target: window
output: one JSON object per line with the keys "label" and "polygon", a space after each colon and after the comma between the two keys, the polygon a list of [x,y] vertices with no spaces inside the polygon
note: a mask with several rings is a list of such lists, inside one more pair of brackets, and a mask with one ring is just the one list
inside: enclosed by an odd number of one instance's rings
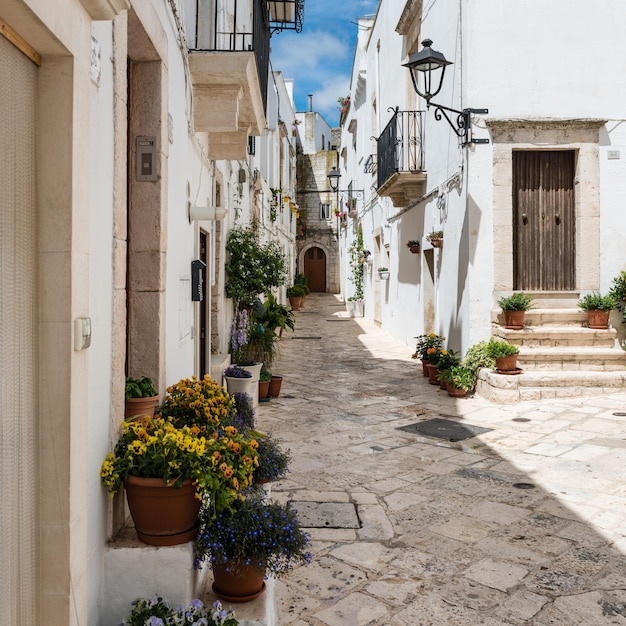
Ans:
{"label": "window", "polygon": [[320,204],[320,219],[330,219],[330,204],[325,203],[327,204]]}

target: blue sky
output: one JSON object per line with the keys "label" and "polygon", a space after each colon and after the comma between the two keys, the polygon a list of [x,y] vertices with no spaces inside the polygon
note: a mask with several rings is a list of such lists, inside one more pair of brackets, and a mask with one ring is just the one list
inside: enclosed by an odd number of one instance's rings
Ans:
{"label": "blue sky", "polygon": [[282,71],[285,78],[294,78],[294,97],[297,111],[306,111],[308,107],[308,94],[313,93],[313,110],[320,112],[331,126],[338,126],[339,114],[337,99],[348,95],[357,29],[356,18],[375,14],[378,0],[305,0],[303,27],[301,34],[290,31],[274,34],[271,40],[271,63],[274,71]]}

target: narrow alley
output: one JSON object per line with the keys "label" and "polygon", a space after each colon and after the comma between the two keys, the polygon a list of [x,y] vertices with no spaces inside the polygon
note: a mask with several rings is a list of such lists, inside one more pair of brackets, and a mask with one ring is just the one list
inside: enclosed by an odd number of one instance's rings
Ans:
{"label": "narrow alley", "polygon": [[[493,405],[478,397],[456,400],[428,383],[409,348],[397,343],[367,319],[347,317],[344,304],[331,294],[311,294],[297,315],[296,331],[281,339],[281,354],[274,371],[284,377],[280,397],[258,407],[257,426],[281,439],[294,455],[289,478],[273,485],[273,498],[294,502],[311,526],[314,562],[296,570],[276,585],[280,626],[315,626],[541,625],[545,624],[574,625],[626,624],[626,393],[551,402]],[[439,438],[422,434],[415,427],[434,421]]]}

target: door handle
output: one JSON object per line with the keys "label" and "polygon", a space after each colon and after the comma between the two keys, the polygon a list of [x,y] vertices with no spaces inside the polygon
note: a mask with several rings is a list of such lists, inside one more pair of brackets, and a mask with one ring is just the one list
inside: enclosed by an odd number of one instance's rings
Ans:
{"label": "door handle", "polygon": [[528,217],[526,213],[522,213],[522,220],[524,224],[527,224],[528,222]]}
{"label": "door handle", "polygon": [[556,213],[555,218],[556,223],[559,224],[561,223],[561,217],[559,213]]}

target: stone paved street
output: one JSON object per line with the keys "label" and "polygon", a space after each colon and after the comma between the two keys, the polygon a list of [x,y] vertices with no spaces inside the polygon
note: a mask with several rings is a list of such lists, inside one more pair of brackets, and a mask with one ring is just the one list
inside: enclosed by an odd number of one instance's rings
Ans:
{"label": "stone paved street", "polygon": [[[626,416],[626,394],[496,406],[478,397],[456,400],[426,381],[419,364],[411,359],[411,349],[395,341],[368,320],[347,318],[344,305],[331,294],[310,294],[303,310],[296,312],[296,331],[282,338],[280,358],[273,371],[284,376],[280,397],[258,407],[258,426],[283,440],[294,456],[288,479],[272,485],[272,496],[282,501],[350,504],[355,506],[360,528],[312,528],[314,561],[297,569],[276,585],[280,626],[314,626],[543,625],[579,625],[626,624]],[[403,427],[438,418],[487,430],[461,442],[432,438]],[[331,517],[334,525],[341,525],[353,508],[349,506]]]}

